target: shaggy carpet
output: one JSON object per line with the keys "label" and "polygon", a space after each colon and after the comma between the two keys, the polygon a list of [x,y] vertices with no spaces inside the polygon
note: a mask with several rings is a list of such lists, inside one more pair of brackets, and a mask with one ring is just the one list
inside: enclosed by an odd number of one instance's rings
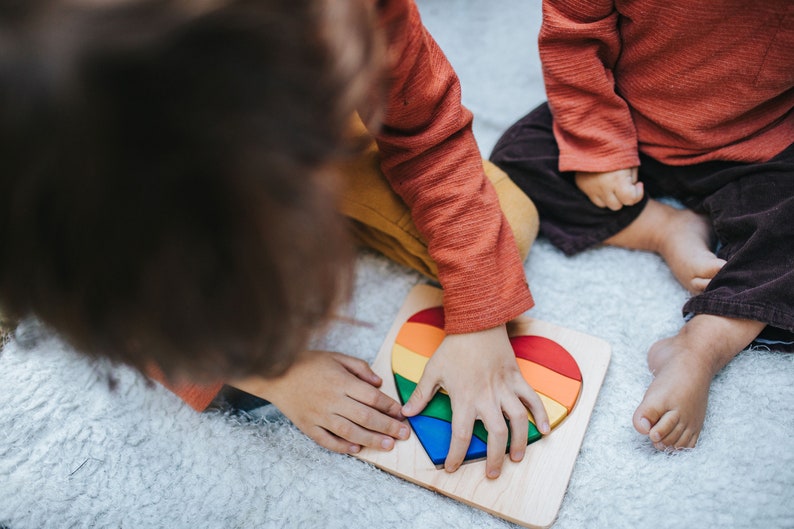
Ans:
{"label": "shaggy carpet", "polygon": [[[392,476],[358,460],[326,451],[309,440],[275,409],[267,405],[248,414],[221,412],[197,414],[160,386],[151,386],[132,370],[89,363],[32,321],[24,323],[0,356],[0,523],[12,529],[97,528],[413,528],[430,529],[451,527],[504,528],[512,524]],[[554,528],[559,529],[602,528],[794,528],[794,356],[758,349],[741,353],[714,380],[704,429],[697,449],[670,454],[657,452],[631,425],[631,416],[651,378],[644,358],[651,343],[676,332],[682,323],[680,308],[687,297],[658,256],[612,248],[598,248],[568,259],[542,239],[534,247],[524,266],[537,303],[528,315],[603,338],[613,344],[612,359]],[[422,0],[419,5],[426,23],[458,71],[463,83],[464,102],[474,111],[477,137],[486,156],[504,129],[544,99],[536,46],[540,3],[521,0]],[[375,254],[359,255],[355,294],[347,312],[372,326],[335,326],[322,345],[372,361],[407,292],[422,277]],[[108,372],[119,381],[114,392],[108,389]]]}

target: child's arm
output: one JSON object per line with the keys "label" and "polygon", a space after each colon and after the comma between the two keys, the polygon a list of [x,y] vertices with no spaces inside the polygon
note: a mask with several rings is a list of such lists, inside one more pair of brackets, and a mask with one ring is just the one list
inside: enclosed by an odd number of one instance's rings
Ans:
{"label": "child's arm", "polygon": [[548,100],[554,117],[554,134],[560,150],[559,167],[561,171],[605,172],[639,166],[636,130],[628,105],[616,90],[614,69],[622,52],[622,44],[618,28],[619,15],[612,0],[543,0],[543,20],[539,38],[539,48]]}
{"label": "child's arm", "polygon": [[461,105],[459,81],[440,49],[421,24],[416,6],[409,0],[386,1],[387,9],[399,16],[387,19],[388,27],[401,29],[389,54],[398,58],[392,69],[386,109],[382,129],[374,135],[382,156],[381,167],[391,186],[409,206],[414,223],[427,242],[429,252],[437,266],[437,274],[444,291],[445,329],[449,335],[485,330],[504,324],[529,309],[533,304],[524,274],[523,265],[510,227],[501,211],[496,192],[484,172],[483,161],[471,129],[473,115]]}
{"label": "child's arm", "polygon": [[379,390],[382,381],[363,360],[341,354],[322,351],[303,352],[283,376],[268,379],[256,376],[229,382],[229,385],[271,402],[302,431],[321,446],[340,453],[358,453],[363,446],[379,450],[390,450],[394,445],[395,439],[406,439],[409,435],[409,428],[402,422],[404,418],[400,412],[401,405]]}
{"label": "child's arm", "polygon": [[[410,0],[396,0],[386,3],[386,27],[391,29],[391,55],[396,61],[392,68],[383,129],[375,135],[382,155],[382,168],[392,186],[410,208],[415,224],[428,243],[429,252],[437,265],[439,280],[443,288],[447,338],[420,381],[417,396],[409,409],[418,413],[441,385],[450,395],[455,413],[454,436],[446,467],[454,471],[462,461],[475,418],[481,418],[489,432],[487,474],[499,473],[507,440],[504,414],[510,418],[515,436],[525,429],[527,405],[542,425],[546,413],[531,388],[521,378],[503,324],[529,309],[533,304],[513,234],[501,210],[496,193],[484,173],[482,158],[471,131],[472,114],[461,105],[459,81],[439,48],[421,24],[416,6]],[[513,442],[510,453],[514,460],[521,460],[526,443]]]}
{"label": "child's arm", "polygon": [[593,172],[576,172],[575,177],[576,185],[596,206],[616,211],[625,206],[630,206],[639,202],[643,196],[643,184],[637,180],[638,176],[638,167],[597,173]]}
{"label": "child's arm", "polygon": [[[382,381],[363,360],[341,354],[322,351],[303,352],[283,376],[271,378],[253,376],[225,382],[226,384],[271,402],[302,431],[321,446],[340,453],[357,453],[363,445],[378,450],[388,450],[393,447],[395,439],[406,439],[410,431],[404,423],[400,404],[379,390]],[[149,366],[147,374],[175,393],[197,411],[204,411],[221,390],[223,383],[202,384],[190,383],[176,383],[168,380],[156,366]]]}

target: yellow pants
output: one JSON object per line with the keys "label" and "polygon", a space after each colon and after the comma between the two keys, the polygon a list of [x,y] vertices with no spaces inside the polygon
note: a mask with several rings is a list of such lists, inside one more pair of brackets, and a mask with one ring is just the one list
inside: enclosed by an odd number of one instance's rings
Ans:
{"label": "yellow pants", "polygon": [[[380,252],[397,263],[410,267],[433,279],[437,279],[437,267],[428,252],[427,244],[414,225],[409,209],[402,200],[392,189],[380,169],[379,154],[376,144],[372,141],[367,151],[360,157],[352,162],[344,164],[342,168],[343,187],[339,211],[351,220],[353,235],[357,242]],[[526,258],[538,232],[539,220],[537,210],[532,202],[509,178],[504,172],[488,161],[484,160],[485,173],[495,187],[501,208],[513,232],[522,260]],[[357,130],[363,130],[362,124]]]}

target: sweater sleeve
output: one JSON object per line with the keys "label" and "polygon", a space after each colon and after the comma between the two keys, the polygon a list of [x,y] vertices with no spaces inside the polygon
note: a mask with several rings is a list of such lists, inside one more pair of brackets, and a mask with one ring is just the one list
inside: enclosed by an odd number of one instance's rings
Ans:
{"label": "sweater sleeve", "polygon": [[168,380],[164,373],[156,366],[152,364],[147,367],[146,374],[152,379],[158,382],[174,393],[186,403],[194,409],[200,412],[205,410],[222,389],[223,383],[201,384],[186,382],[176,383]]}
{"label": "sweater sleeve", "polygon": [[619,31],[619,15],[612,0],[544,0],[542,25],[539,37],[539,48],[548,100],[554,119],[554,134],[560,148],[559,167],[560,171],[610,171],[639,165],[637,134],[628,105],[616,92],[613,71],[621,51],[621,41]]}
{"label": "sweater sleeve", "polygon": [[506,322],[530,308],[533,304],[511,228],[502,213],[495,190],[484,173],[482,158],[472,133],[472,114],[462,106],[460,83],[447,59],[422,24],[414,0],[394,0],[381,3],[381,17],[389,37],[389,56],[392,61],[386,106],[382,129],[374,135],[382,155],[382,169],[396,193],[400,195],[410,209],[416,226],[427,242],[430,255],[437,264],[439,279],[443,289],[447,333],[463,333],[484,330]]}

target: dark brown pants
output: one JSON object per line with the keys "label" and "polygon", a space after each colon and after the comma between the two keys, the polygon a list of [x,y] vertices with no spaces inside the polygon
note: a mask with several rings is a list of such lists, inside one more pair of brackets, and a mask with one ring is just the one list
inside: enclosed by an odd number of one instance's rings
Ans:
{"label": "dark brown pants", "polygon": [[595,206],[575,185],[573,173],[558,171],[558,148],[552,132],[552,117],[547,105],[543,104],[508,129],[494,148],[491,160],[504,170],[535,203],[540,215],[540,233],[569,256],[601,243],[633,222],[646,205],[648,198],[673,197],[690,209],[709,216],[718,240],[717,255],[728,262],[712,280],[704,292],[689,299],[683,308],[684,315],[703,313],[765,322],[769,325],[757,342],[767,344],[775,350],[794,350],[794,144],[771,160],[761,163],[710,162],[683,167],[666,165],[642,154],[639,178],[644,184],[646,192],[641,203],[615,212]]}

